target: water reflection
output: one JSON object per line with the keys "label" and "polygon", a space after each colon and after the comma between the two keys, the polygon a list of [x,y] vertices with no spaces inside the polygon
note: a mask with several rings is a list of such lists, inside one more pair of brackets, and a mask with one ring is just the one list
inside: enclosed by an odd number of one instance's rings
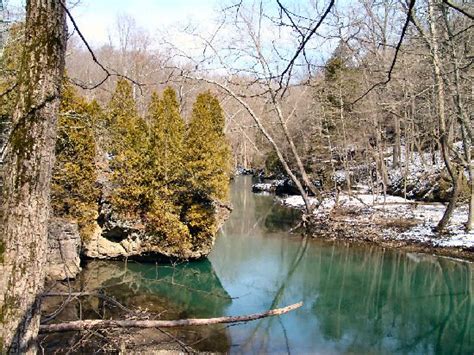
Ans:
{"label": "water reflection", "polygon": [[431,256],[390,251],[375,247],[357,247],[338,244],[329,245],[286,233],[294,222],[292,211],[274,205],[271,196],[259,196],[249,192],[250,178],[238,178],[234,183],[233,196],[234,212],[226,225],[210,258],[224,287],[230,295],[239,297],[226,310],[227,314],[236,314],[272,308],[303,300],[306,304],[302,309],[279,318],[272,318],[230,328],[234,352],[355,353],[470,353],[474,352],[473,287],[473,265]]}
{"label": "water reflection", "polygon": [[[189,313],[193,316],[216,316],[221,315],[233,300],[225,290],[216,275],[209,260],[205,259],[198,262],[173,265],[161,265],[148,263],[92,261],[88,263],[81,275],[80,279],[84,289],[99,289],[125,300],[129,304],[136,297],[146,294],[154,298],[161,297],[174,309],[179,309],[179,316],[186,317]],[[147,304],[148,309],[154,304]]]}
{"label": "water reflection", "polygon": [[426,353],[462,353],[472,351],[474,344],[473,334],[474,324],[470,316],[473,310],[472,293],[472,268],[469,264],[453,262],[432,257],[423,257],[413,260],[402,254],[396,254],[373,248],[367,250],[363,253],[355,253],[349,248],[337,248],[331,255],[323,254],[318,255],[325,267],[317,269],[318,278],[312,286],[319,291],[311,306],[311,311],[320,321],[318,329],[325,340],[338,343],[341,350],[358,353],[370,349],[377,352]]}
{"label": "water reflection", "polygon": [[[145,310],[159,316],[160,319],[176,319],[192,317],[210,317],[224,314],[232,301],[217,277],[209,260],[203,260],[198,262],[173,265],[157,265],[148,263],[99,261],[89,261],[78,278],[70,286],[77,291],[102,292],[114,298],[127,308],[134,310]],[[168,330],[172,337],[173,349],[177,346],[174,339],[178,338],[186,344],[192,344],[193,348],[199,351],[229,352],[230,340],[227,327],[219,325],[206,327],[191,327]],[[102,299],[92,296],[83,298],[69,304],[58,316],[57,321],[65,321],[81,319],[114,318],[123,318],[123,313],[119,308],[107,306]],[[157,349],[153,346],[169,341],[168,337],[155,329],[144,329],[134,331],[135,337],[128,336],[127,347],[147,354]],[[65,344],[77,344],[77,336],[69,334],[49,336],[44,349],[49,353],[66,350]],[[56,310],[62,300],[49,298],[44,307],[47,313]],[[91,353],[101,346],[100,339],[82,347],[83,353]]]}

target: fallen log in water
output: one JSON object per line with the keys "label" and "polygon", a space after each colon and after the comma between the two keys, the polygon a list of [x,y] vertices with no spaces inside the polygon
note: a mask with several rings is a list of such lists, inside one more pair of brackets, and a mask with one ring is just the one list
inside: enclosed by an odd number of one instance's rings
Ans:
{"label": "fallen log in water", "polygon": [[289,312],[301,307],[304,302],[300,302],[281,308],[275,309],[260,313],[240,316],[231,316],[211,318],[186,319],[176,320],[81,320],[40,326],[40,333],[47,333],[73,331],[79,331],[92,329],[115,328],[119,327],[126,328],[164,328],[188,326],[196,326],[227,323],[235,323],[251,321],[271,316],[281,315]]}

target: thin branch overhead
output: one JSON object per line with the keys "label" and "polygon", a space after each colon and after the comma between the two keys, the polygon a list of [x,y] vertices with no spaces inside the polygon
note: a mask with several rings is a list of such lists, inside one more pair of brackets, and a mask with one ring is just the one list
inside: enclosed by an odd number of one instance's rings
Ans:
{"label": "thin branch overhead", "polygon": [[369,88],[365,93],[355,100],[352,104],[354,104],[360,101],[376,88],[387,84],[391,81],[392,77],[392,73],[397,61],[398,55],[405,36],[410,22],[412,17],[412,13],[416,0],[410,0],[408,8],[405,22],[398,42],[395,48],[394,56],[389,69],[387,73],[387,79],[383,81],[376,83]]}
{"label": "thin branch overhead", "polygon": [[[335,3],[335,0],[331,0],[327,8],[319,20],[316,24],[311,30],[305,38],[304,36],[301,42],[287,66],[283,71],[280,76],[279,88],[277,91],[281,90],[283,87],[283,82],[286,75],[290,76],[293,67],[295,62],[301,53],[305,48],[307,44],[312,37],[320,27],[324,21],[331,11]],[[290,16],[288,11],[283,7],[279,0],[278,4],[283,11],[284,11],[287,16]]]}
{"label": "thin branch overhead", "polygon": [[466,10],[459,6],[455,4],[450,0],[443,0],[443,3],[464,15],[472,20],[474,20],[474,14],[470,13]]}
{"label": "thin branch overhead", "polygon": [[141,89],[144,84],[140,83],[133,79],[125,75],[118,73],[107,68],[99,61],[91,47],[81,31],[78,26],[74,18],[69,10],[66,6],[63,0],[60,0],[60,4],[64,9],[75,30],[86,47],[91,56],[93,60],[101,69],[106,75],[102,80],[92,86],[88,86],[75,82],[73,83],[84,89],[88,90],[92,90],[97,88],[100,86],[111,77],[118,77],[127,80],[136,85]]}

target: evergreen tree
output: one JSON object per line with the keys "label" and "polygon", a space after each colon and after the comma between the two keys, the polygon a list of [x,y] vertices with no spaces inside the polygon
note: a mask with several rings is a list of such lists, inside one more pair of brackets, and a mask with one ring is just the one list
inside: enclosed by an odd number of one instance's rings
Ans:
{"label": "evergreen tree", "polygon": [[111,201],[116,209],[122,216],[134,218],[141,214],[144,209],[151,205],[152,200],[144,171],[148,162],[148,149],[149,143],[146,123],[138,114],[130,83],[124,80],[118,80],[114,93],[108,106],[106,121],[106,125],[110,133],[109,141],[107,145],[110,157],[111,179],[112,186]]}
{"label": "evergreen tree", "polygon": [[184,175],[183,152],[183,143],[185,127],[184,122],[179,113],[179,107],[174,90],[168,87],[164,92],[161,100],[156,92],[152,94],[148,115],[151,127],[150,148],[150,162],[145,173],[148,177],[149,184],[153,202],[146,214],[147,220],[147,233],[160,238],[166,247],[177,251],[190,248],[190,236],[189,229],[180,221],[181,209],[179,202],[179,195],[182,188],[182,179]]}
{"label": "evergreen tree", "polygon": [[154,177],[158,184],[161,193],[168,195],[173,195],[184,174],[183,149],[183,142],[185,130],[185,124],[179,112],[179,105],[176,98],[176,93],[172,88],[168,87],[164,91],[162,100],[157,94],[153,92],[149,109],[149,120],[151,124],[151,140]]}
{"label": "evergreen tree", "polygon": [[215,199],[225,201],[228,197],[231,162],[230,148],[225,136],[224,131],[225,120],[222,109],[217,98],[213,96],[210,92],[199,94],[193,107],[191,120],[188,127],[186,135],[186,169],[188,177],[187,182],[190,190],[206,199]]}
{"label": "evergreen tree", "polygon": [[216,225],[215,212],[213,204],[215,200],[225,201],[228,197],[231,163],[230,148],[223,131],[225,123],[223,112],[217,99],[209,91],[199,95],[194,103],[191,120],[187,129],[185,142],[186,162],[186,181],[187,191],[184,196],[183,207],[183,216],[193,238],[193,241],[201,243],[211,239],[216,231]]}
{"label": "evergreen tree", "polygon": [[96,160],[96,147],[94,133],[96,118],[100,113],[100,108],[96,103],[88,104],[83,98],[78,95],[70,85],[64,84],[58,124],[58,137],[56,145],[56,161],[53,171],[51,204],[55,215],[77,220],[82,238],[87,238],[92,234],[97,216],[97,202],[99,195],[99,190],[96,183],[97,179]]}

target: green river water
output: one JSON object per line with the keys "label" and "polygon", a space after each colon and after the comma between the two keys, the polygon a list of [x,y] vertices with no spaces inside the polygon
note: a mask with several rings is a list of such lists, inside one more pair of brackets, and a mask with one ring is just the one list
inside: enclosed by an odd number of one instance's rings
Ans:
{"label": "green river water", "polygon": [[130,306],[139,306],[152,310],[169,309],[161,318],[208,317],[254,313],[303,301],[303,307],[289,314],[233,326],[218,326],[189,329],[179,333],[198,350],[237,353],[356,354],[474,354],[474,264],[427,255],[387,250],[371,246],[359,247],[309,240],[288,232],[297,220],[299,212],[276,205],[271,197],[251,193],[251,177],[237,177],[232,185],[233,212],[220,233],[213,251],[206,260],[172,266],[127,262],[90,262],[80,278],[92,288],[100,287]]}

